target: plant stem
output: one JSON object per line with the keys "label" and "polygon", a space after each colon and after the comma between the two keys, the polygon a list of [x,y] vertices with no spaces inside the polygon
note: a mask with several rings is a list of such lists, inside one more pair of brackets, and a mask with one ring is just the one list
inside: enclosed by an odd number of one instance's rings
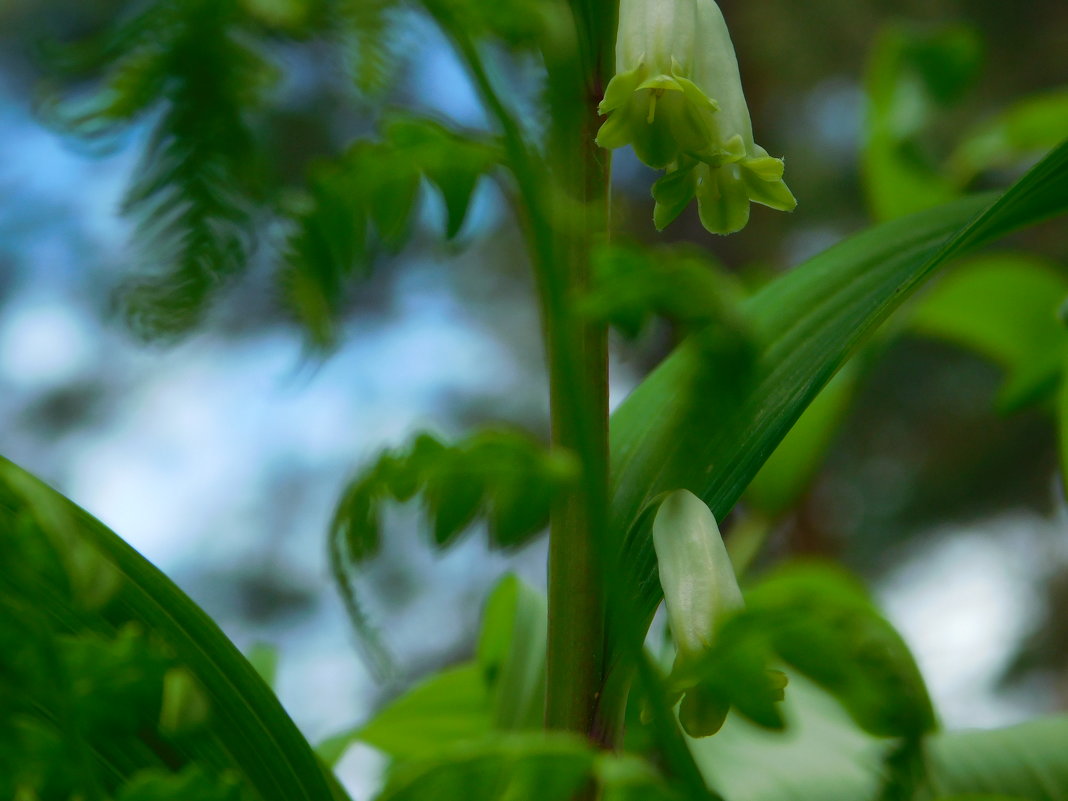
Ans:
{"label": "plant stem", "polygon": [[[558,54],[547,53],[548,93],[552,123],[549,151],[561,207],[554,222],[558,256],[548,272],[562,303],[544,319],[549,340],[551,417],[554,444],[580,454],[583,468],[583,482],[555,508],[550,529],[548,576],[549,619],[547,665],[546,727],[579,732],[605,746],[597,714],[604,685],[604,628],[606,619],[605,560],[607,549],[608,423],[607,327],[576,312],[574,300],[588,290],[591,277],[591,256],[594,240],[608,225],[610,153],[597,147],[594,139],[600,123],[596,108],[601,96],[605,43],[615,33],[611,15],[598,14],[598,6],[614,6],[615,2],[576,0],[572,4],[577,46]],[[568,358],[573,364],[553,365]]]}
{"label": "plant stem", "polygon": [[553,509],[550,531],[548,578],[549,619],[545,726],[597,738],[596,715],[604,678],[603,664],[605,605],[603,553],[607,520],[608,421],[607,336],[605,327],[577,313],[575,301],[587,289],[590,278],[590,254],[595,235],[606,225],[610,155],[595,144],[602,58],[600,40],[579,10],[575,13],[578,36],[573,53],[547,55],[552,126],[548,165],[528,145],[518,124],[496,92],[470,36],[435,4],[430,12],[453,41],[486,106],[500,128],[505,151],[525,211],[522,221],[532,256],[542,320],[550,387],[552,445],[572,452],[580,460],[580,482]]}
{"label": "plant stem", "polygon": [[[568,197],[575,200],[575,214],[567,221],[574,225],[558,235],[563,241],[560,263],[566,268],[559,277],[566,305],[561,319],[550,320],[549,332],[578,357],[570,375],[550,368],[553,444],[583,454],[583,482],[554,509],[550,531],[548,581],[549,612],[546,723],[549,728],[573,730],[595,737],[595,717],[604,677],[603,658],[605,595],[603,586],[607,497],[607,427],[608,413],[606,332],[604,326],[576,316],[567,301],[586,290],[590,280],[590,256],[593,234],[605,217],[595,202],[607,192],[607,156],[594,145],[595,129],[587,112],[578,119],[557,160]],[[573,390],[575,382],[581,390],[576,404]],[[551,347],[550,358],[558,348]]]}

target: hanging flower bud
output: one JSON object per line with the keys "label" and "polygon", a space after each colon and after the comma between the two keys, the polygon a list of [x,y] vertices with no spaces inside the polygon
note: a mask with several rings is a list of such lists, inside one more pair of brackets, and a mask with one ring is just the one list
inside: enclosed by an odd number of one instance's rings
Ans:
{"label": "hanging flower bud", "polygon": [[688,491],[682,490],[669,494],[662,502],[653,523],[653,539],[666,609],[677,651],[671,679],[683,696],[679,712],[681,725],[693,737],[709,736],[719,730],[728,714],[730,703],[714,690],[690,681],[678,681],[711,649],[716,631],[723,619],[744,605],[736,577],[713,514],[700,499]]}
{"label": "hanging flower bud", "polygon": [[598,145],[611,149],[631,144],[639,158],[650,166],[669,170],[654,186],[654,221],[659,230],[672,221],[696,196],[702,223],[709,232],[725,234],[739,230],[748,222],[750,200],[787,212],[796,206],[796,201],[783,181],[783,163],[755,143],[732,44],[721,11],[713,0],[621,0],[616,51],[616,73],[607,88],[598,112],[608,115],[597,136]]}
{"label": "hanging flower bud", "polygon": [[689,491],[679,490],[668,494],[658,509],[652,528],[654,548],[657,556],[659,576],[671,629],[678,648],[676,664],[695,660],[710,648],[717,627],[724,617],[740,609],[744,604],[736,577],[713,514],[702,500]]}

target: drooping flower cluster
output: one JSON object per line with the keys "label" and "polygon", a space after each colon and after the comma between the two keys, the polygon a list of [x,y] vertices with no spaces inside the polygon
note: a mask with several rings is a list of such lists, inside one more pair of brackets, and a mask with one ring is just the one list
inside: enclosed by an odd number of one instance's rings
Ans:
{"label": "drooping flower cluster", "polygon": [[721,11],[713,0],[621,0],[616,55],[616,72],[598,109],[607,119],[597,135],[597,144],[610,149],[631,144],[639,158],[650,166],[668,171],[653,187],[655,225],[662,230],[696,197],[703,226],[712,233],[726,234],[740,230],[748,222],[750,201],[789,212],[797,203],[783,180],[783,160],[772,157],[754,141],[751,121],[741,85],[736,56]]}

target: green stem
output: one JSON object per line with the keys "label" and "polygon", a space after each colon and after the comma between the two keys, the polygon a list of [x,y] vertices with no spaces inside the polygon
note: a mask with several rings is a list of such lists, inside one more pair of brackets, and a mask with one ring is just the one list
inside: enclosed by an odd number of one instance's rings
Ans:
{"label": "green stem", "polygon": [[606,221],[609,156],[594,144],[600,66],[584,69],[587,59],[574,52],[550,67],[550,100],[554,125],[548,166],[526,142],[520,128],[496,92],[470,36],[438,7],[429,9],[458,50],[486,107],[500,128],[505,151],[525,213],[522,220],[533,260],[548,365],[553,446],[574,452],[581,464],[581,479],[553,511],[550,533],[548,580],[549,625],[547,667],[546,727],[595,736],[598,701],[602,689],[605,606],[602,555],[607,515],[607,352],[605,328],[577,314],[574,301],[588,287],[590,250],[595,233]]}
{"label": "green stem", "polygon": [[[591,255],[595,238],[608,227],[610,153],[595,145],[603,68],[605,17],[597,15],[595,5],[615,5],[601,0],[572,1],[577,46],[569,52],[547,53],[548,93],[552,124],[549,149],[555,181],[565,211],[556,224],[557,259],[546,271],[562,300],[558,313],[546,315],[546,330],[550,340],[550,398],[554,443],[581,454],[584,480],[555,509],[550,530],[548,577],[549,628],[548,633],[546,727],[577,731],[608,747],[598,710],[604,688],[604,629],[606,618],[606,590],[608,451],[608,367],[606,326],[576,313],[574,299],[588,291],[591,275]],[[553,370],[553,360],[573,359],[565,369]]]}
{"label": "green stem", "polygon": [[[546,719],[547,727],[579,731],[597,739],[596,714],[604,679],[603,658],[605,602],[603,558],[606,542],[608,423],[607,338],[604,326],[578,317],[567,304],[561,317],[549,322],[548,330],[578,359],[569,376],[563,370],[551,371],[550,395],[554,444],[583,454],[584,482],[555,509],[550,530],[548,578],[549,617]],[[559,235],[564,244],[559,262],[566,269],[559,279],[567,300],[586,291],[590,280],[590,255],[593,236],[604,216],[596,201],[607,193],[608,161],[604,151],[597,152],[593,139],[596,130],[586,113],[578,120],[558,160],[561,181],[569,185],[566,195],[575,201],[574,229]],[[573,386],[582,388],[578,398],[573,397]]]}

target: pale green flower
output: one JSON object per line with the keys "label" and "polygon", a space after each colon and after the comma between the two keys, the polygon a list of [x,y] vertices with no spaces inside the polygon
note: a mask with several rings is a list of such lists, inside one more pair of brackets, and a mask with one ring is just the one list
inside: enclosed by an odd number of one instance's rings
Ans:
{"label": "pale green flower", "polygon": [[609,84],[598,110],[608,116],[596,139],[603,148],[614,148],[631,144],[639,158],[650,166],[669,170],[654,186],[654,223],[662,230],[696,197],[703,226],[711,232],[725,234],[739,230],[748,222],[750,201],[789,212],[797,203],[783,181],[783,163],[754,142],[750,117],[743,93],[735,54],[723,16],[714,0],[621,0],[616,56],[616,74]]}

